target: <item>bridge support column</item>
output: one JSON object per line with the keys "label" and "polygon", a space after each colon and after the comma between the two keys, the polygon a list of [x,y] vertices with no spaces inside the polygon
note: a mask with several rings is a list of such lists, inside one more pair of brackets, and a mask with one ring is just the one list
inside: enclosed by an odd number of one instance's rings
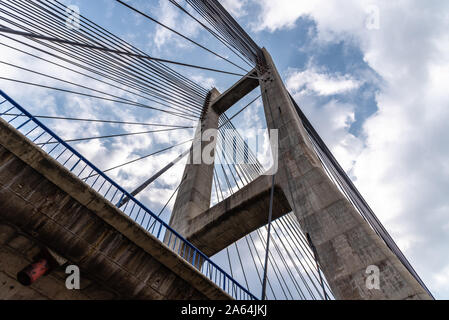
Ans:
{"label": "bridge support column", "polygon": [[[210,142],[205,142],[201,143],[202,133],[209,129],[218,129],[219,114],[212,108],[212,103],[220,94],[215,88],[210,91],[203,111],[203,115],[200,123],[197,128],[195,135],[193,144],[202,146],[198,148],[193,147],[193,149],[189,156],[188,162],[185,168],[182,179],[169,223],[171,227],[184,236],[191,220],[203,212],[209,209],[210,205],[214,170],[214,162],[208,164],[204,162],[201,156],[205,148]],[[166,243],[168,240],[168,236],[166,236]],[[216,138],[213,143],[216,143]]]}
{"label": "bridge support column", "polygon": [[[430,297],[416,280],[338,189],[325,172],[314,150],[286,89],[268,52],[263,48],[267,66],[267,71],[259,76],[268,129],[279,129],[279,167],[276,177],[276,185],[282,189],[305,234],[309,234],[316,249],[321,267],[337,299],[429,299]],[[367,288],[366,281],[368,275],[366,271],[370,265],[379,268],[380,290]]]}

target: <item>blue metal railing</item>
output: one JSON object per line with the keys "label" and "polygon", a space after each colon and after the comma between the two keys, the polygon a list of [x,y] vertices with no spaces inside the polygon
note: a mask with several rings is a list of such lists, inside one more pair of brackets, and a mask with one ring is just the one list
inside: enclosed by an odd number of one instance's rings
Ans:
{"label": "blue metal railing", "polygon": [[14,127],[40,148],[101,195],[113,204],[119,203],[125,198],[130,200],[120,210],[127,215],[143,228],[168,246],[180,256],[191,264],[223,290],[235,299],[244,300],[256,300],[258,299],[242,286],[192,244],[184,238],[146,207],[69,145],[0,89],[0,94],[5,100],[0,102],[0,117]]}

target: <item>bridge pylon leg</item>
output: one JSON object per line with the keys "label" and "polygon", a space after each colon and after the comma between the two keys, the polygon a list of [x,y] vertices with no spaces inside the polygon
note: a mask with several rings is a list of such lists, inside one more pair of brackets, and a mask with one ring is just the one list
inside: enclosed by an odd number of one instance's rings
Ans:
{"label": "bridge pylon leg", "polygon": [[[212,137],[209,142],[202,141],[203,137],[203,133],[210,129],[218,130],[219,115],[212,107],[212,103],[220,94],[217,89],[213,88],[209,93],[206,100],[202,115],[196,130],[190,154],[183,174],[182,179],[172,213],[169,224],[175,230],[182,235],[186,235],[186,230],[189,226],[190,221],[210,207],[211,195],[214,172],[214,160],[207,164],[202,157],[205,148],[211,143],[216,144],[216,137]],[[170,235],[166,233],[164,242],[170,246]],[[189,252],[183,248],[175,248],[175,251],[182,252]],[[212,156],[215,151],[214,145],[211,151]],[[202,262],[197,264],[201,266]],[[188,256],[186,259],[190,260]]]}
{"label": "bridge pylon leg", "polygon": [[[268,128],[278,130],[279,139],[278,144],[279,165],[276,175],[276,184],[284,193],[304,233],[309,235],[316,249],[321,267],[337,299],[430,299],[429,295],[398,259],[340,191],[326,173],[310,142],[309,138],[269,53],[263,48],[267,68],[263,74],[259,74],[264,107]],[[370,266],[378,267],[380,284],[378,290],[367,286],[367,271]]]}

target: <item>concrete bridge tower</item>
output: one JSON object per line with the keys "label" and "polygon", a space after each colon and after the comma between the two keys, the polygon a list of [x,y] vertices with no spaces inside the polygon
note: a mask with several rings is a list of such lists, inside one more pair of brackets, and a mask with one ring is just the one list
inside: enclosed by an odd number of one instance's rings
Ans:
{"label": "concrete bridge tower", "polygon": [[[202,129],[218,128],[218,117],[256,87],[260,86],[268,129],[278,129],[278,169],[275,175],[275,187],[273,211],[273,220],[293,211],[304,233],[309,235],[316,250],[321,268],[337,299],[430,299],[431,297],[421,285],[337,187],[325,171],[315,151],[292,101],[268,52],[262,48],[264,64],[262,68],[255,69],[220,96],[216,90],[211,91],[211,98],[205,106],[205,116],[201,125]],[[241,238],[266,224],[268,218],[271,177],[262,176],[220,203],[210,208],[211,189],[213,181],[213,164],[187,164],[171,218],[170,224],[205,253],[210,256],[220,251]],[[366,287],[367,270],[368,266],[377,266],[380,272],[380,290],[373,290]]]}

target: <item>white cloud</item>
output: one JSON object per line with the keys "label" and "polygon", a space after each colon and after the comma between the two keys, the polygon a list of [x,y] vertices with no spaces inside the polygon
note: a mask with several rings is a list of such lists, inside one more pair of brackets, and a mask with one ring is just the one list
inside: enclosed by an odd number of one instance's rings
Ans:
{"label": "white cloud", "polygon": [[[183,13],[167,0],[160,0],[159,5],[156,11],[156,18],[162,23],[188,37],[193,37],[197,35],[201,27],[199,24],[190,17]],[[159,50],[164,46],[171,46],[175,45],[178,47],[185,47],[189,45],[187,41],[166,28],[159,25],[158,24],[155,35],[149,35],[151,45],[153,41]]]}
{"label": "white cloud", "polygon": [[191,76],[191,80],[200,85],[204,88],[210,89],[218,87],[217,86],[216,81],[214,78],[208,77],[205,76],[200,74],[196,74]]}
{"label": "white cloud", "polygon": [[300,92],[296,93],[293,90],[293,95],[295,99],[300,105],[302,109],[312,123],[319,131],[320,135],[329,147],[342,166],[349,173],[355,164],[355,160],[361,152],[363,148],[363,140],[349,132],[349,129],[355,121],[355,106],[348,103],[343,103],[334,99],[321,106],[316,103],[314,95],[304,95]]}
{"label": "white cloud", "polygon": [[360,87],[361,82],[355,79],[351,75],[329,74],[324,72],[322,73],[318,72],[313,66],[303,71],[299,71],[294,69],[290,69],[287,74],[287,79],[286,84],[289,90],[294,91],[300,91],[300,94],[308,94],[313,93],[324,96],[346,93],[346,92],[351,91]]}
{"label": "white cloud", "polygon": [[449,286],[449,266],[445,268],[440,272],[439,272],[434,275],[434,279],[436,284],[436,287],[442,290],[444,290],[448,288]]}
{"label": "white cloud", "polygon": [[264,0],[252,1],[261,7],[261,11],[257,20],[251,27],[256,31],[265,30],[274,31],[287,28],[288,29],[293,28],[300,17],[313,19],[317,22],[320,34],[324,38],[331,40],[339,33],[348,32],[352,32],[355,28],[363,29],[366,21],[366,16],[365,9],[373,2],[368,0],[358,1],[353,0],[333,1],[320,0],[310,1],[300,1],[280,0],[276,1]]}

